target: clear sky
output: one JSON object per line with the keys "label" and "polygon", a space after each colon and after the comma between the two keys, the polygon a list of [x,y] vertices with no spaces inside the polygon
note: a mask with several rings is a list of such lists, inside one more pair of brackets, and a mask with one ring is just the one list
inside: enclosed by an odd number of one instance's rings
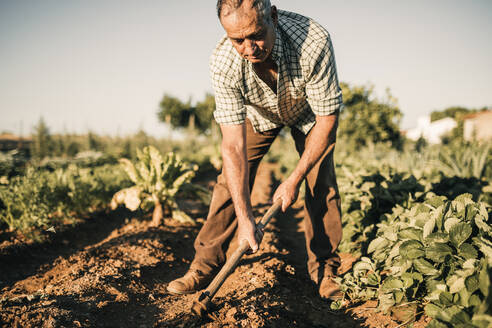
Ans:
{"label": "clear sky", "polygon": [[[215,1],[192,0],[184,1],[162,0],[131,1],[123,0],[0,0],[0,131],[28,134],[42,115],[52,132],[71,132],[84,133],[90,130],[99,133],[124,135],[142,128],[148,133],[159,136],[165,134],[165,127],[156,117],[159,102],[165,92],[186,99],[200,100],[211,89],[208,73],[208,58],[223,31],[215,15]],[[297,12],[313,18],[325,26],[332,36],[340,80],[353,84],[373,83],[380,97],[388,87],[397,100],[404,115],[403,128],[415,126],[417,117],[453,105],[472,107],[492,106],[492,0],[425,0],[403,1],[363,0],[343,1],[321,0],[271,0],[278,8]]]}

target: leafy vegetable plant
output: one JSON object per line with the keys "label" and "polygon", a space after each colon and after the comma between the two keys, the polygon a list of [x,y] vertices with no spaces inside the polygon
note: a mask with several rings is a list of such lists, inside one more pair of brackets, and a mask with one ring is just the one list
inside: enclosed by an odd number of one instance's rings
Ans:
{"label": "leafy vegetable plant", "polygon": [[429,327],[489,327],[492,323],[490,308],[492,293],[490,278],[492,263],[492,231],[489,220],[489,209],[485,203],[474,202],[470,194],[464,194],[451,201],[441,196],[430,197],[424,202],[416,204],[408,209],[395,208],[393,213],[385,215],[385,219],[377,225],[376,237],[369,243],[366,252],[359,262],[355,264],[352,270],[339,280],[347,297],[353,300],[366,300],[377,297],[381,311],[401,314],[402,306],[406,311],[403,316],[410,321],[422,307],[426,314],[434,319]]}
{"label": "leafy vegetable plant", "polygon": [[176,198],[178,193],[182,192],[203,195],[207,193],[205,189],[191,182],[198,168],[196,165],[192,166],[182,161],[178,156],[171,152],[163,157],[155,147],[151,146],[147,146],[141,150],[137,150],[137,162],[133,163],[127,159],[120,159],[120,162],[129,177],[135,185],[131,187],[123,189],[114,194],[111,204],[112,208],[116,208],[119,204],[123,204],[131,210],[135,210],[139,208],[148,209],[154,207],[153,214],[152,225],[157,226],[161,224],[165,213],[168,213],[175,219],[182,222],[194,222],[184,211],[180,210]]}
{"label": "leafy vegetable plant", "polygon": [[47,227],[61,223],[74,222],[75,218],[88,214],[96,210],[106,207],[114,193],[123,187],[128,186],[129,182],[124,173],[117,165],[105,165],[93,168],[82,168],[71,163],[67,168],[59,168],[51,172],[28,167],[24,175],[15,176],[8,180],[6,185],[0,185],[0,221],[7,225],[10,230],[18,230],[33,238],[37,238],[34,228],[44,229]]}

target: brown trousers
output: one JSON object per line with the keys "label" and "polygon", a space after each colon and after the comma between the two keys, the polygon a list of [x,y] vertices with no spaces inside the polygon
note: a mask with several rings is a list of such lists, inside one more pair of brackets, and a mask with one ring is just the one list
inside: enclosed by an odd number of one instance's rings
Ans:
{"label": "brown trousers", "polygon": [[[340,202],[333,161],[333,152],[327,152],[313,168],[306,177],[305,210],[304,227],[308,260],[307,264],[309,273],[313,281],[320,282],[322,276],[327,275],[334,276],[340,264],[340,259],[336,251],[342,237]],[[234,235],[238,224],[235,215],[234,207],[224,175],[220,174],[214,188],[208,216],[197,237],[194,244],[196,255],[190,267],[206,273],[210,273],[218,268],[225,262],[227,249]],[[250,122],[246,120],[247,155],[250,178],[249,179],[251,191],[259,164],[282,128],[279,128],[264,132],[255,132]],[[297,151],[302,156],[308,136],[293,127],[291,133],[294,139]]]}

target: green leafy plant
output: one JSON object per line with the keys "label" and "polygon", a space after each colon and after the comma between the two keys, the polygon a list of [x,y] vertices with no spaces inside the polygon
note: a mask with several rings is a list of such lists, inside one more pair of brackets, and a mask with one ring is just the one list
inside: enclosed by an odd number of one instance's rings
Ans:
{"label": "green leafy plant", "polygon": [[473,177],[479,179],[484,178],[488,161],[490,165],[490,161],[488,159],[490,151],[490,144],[485,144],[481,145],[472,143],[473,144],[459,144],[448,147],[442,148],[439,153],[440,167],[446,174],[453,176],[453,175],[464,178],[468,178]]}
{"label": "green leafy plant", "polygon": [[105,165],[94,168],[82,168],[72,164],[65,168],[59,168],[52,172],[28,167],[24,175],[16,176],[8,180],[5,185],[0,184],[0,221],[7,225],[10,230],[17,230],[32,238],[37,239],[39,231],[53,225],[74,222],[76,218],[83,216],[107,206],[114,193],[118,190],[130,184],[124,173],[118,165]]}
{"label": "green leafy plant", "polygon": [[339,248],[345,252],[358,253],[365,250],[370,240],[374,236],[376,225],[385,214],[390,214],[394,209],[403,210],[411,206],[425,197],[425,188],[412,174],[395,172],[391,167],[384,167],[379,170],[366,170],[361,168],[344,165],[340,171],[340,183],[343,200],[342,204],[344,237]]}
{"label": "green leafy plant", "polygon": [[198,194],[206,194],[205,190],[199,186],[191,183],[193,177],[198,168],[196,165],[192,166],[184,162],[175,154],[171,152],[163,157],[155,147],[151,146],[147,146],[141,150],[137,150],[137,161],[134,165],[129,159],[120,159],[121,164],[131,180],[135,185],[131,187],[123,189],[114,194],[111,204],[112,208],[116,208],[119,204],[123,204],[131,210],[135,210],[139,208],[146,209],[154,207],[152,219],[152,225],[157,226],[161,224],[165,213],[169,214],[175,219],[182,222],[194,222],[184,211],[180,210],[176,198],[179,192]]}
{"label": "green leafy plant", "polygon": [[492,231],[489,220],[489,210],[485,203],[474,202],[469,194],[460,195],[453,201],[429,193],[426,201],[415,204],[408,209],[397,208],[390,214],[386,214],[382,222],[377,224],[376,236],[371,241],[361,259],[344,277],[339,279],[347,298],[354,300],[366,300],[377,297],[379,301],[378,307],[381,311],[401,314],[401,309],[405,308],[404,319],[411,320],[415,317],[418,310],[423,308],[426,314],[434,319],[431,323],[431,327],[456,327],[460,325],[470,327],[486,327],[492,323],[492,318],[489,307],[491,297],[490,270],[492,263]]}

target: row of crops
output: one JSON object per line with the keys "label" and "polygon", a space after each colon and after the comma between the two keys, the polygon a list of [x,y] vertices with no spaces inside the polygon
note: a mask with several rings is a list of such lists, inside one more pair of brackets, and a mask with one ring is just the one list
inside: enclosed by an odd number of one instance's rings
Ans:
{"label": "row of crops", "polygon": [[464,147],[453,146],[426,149],[422,152],[412,152],[400,153],[377,146],[354,153],[340,151],[337,168],[338,179],[342,198],[344,235],[340,251],[355,254],[359,259],[345,275],[337,278],[345,295],[345,300],[333,303],[332,308],[339,308],[347,301],[354,303],[378,299],[378,310],[391,315],[403,324],[409,324],[424,314],[433,318],[428,327],[491,327],[492,286],[490,280],[492,273],[491,188],[489,170],[492,163],[488,145],[471,145]]}
{"label": "row of crops", "polygon": [[[424,314],[432,318],[430,327],[489,327],[492,323],[492,286],[490,282],[492,271],[491,185],[492,173],[492,152],[488,144],[470,144],[435,146],[397,151],[379,143],[353,151],[340,142],[337,146],[337,174],[342,200],[344,236],[339,250],[355,255],[358,259],[349,272],[338,278],[345,295],[345,300],[333,303],[332,308],[341,308],[346,301],[353,303],[378,299],[378,309],[392,315],[404,325]],[[179,209],[176,200],[181,191],[196,198],[205,191],[190,182],[197,172],[197,163],[201,170],[214,166],[221,167],[217,142],[206,142],[189,144],[173,150],[187,160],[182,161],[172,153],[161,154],[152,146],[137,152],[134,162],[112,158],[100,153],[82,153],[71,159],[51,159],[35,165],[27,163],[11,154],[0,157],[0,227],[20,232],[30,237],[53,226],[74,222],[96,211],[109,209],[122,203],[132,210],[141,209],[148,211],[154,208],[154,219],[164,214],[189,221],[189,217]],[[280,138],[273,146],[266,160],[277,164],[279,179],[283,179],[297,162],[297,153],[287,139]]]}
{"label": "row of crops", "polygon": [[211,163],[216,161],[215,147],[211,147],[210,154],[197,154],[196,147],[208,149],[199,143],[193,143],[186,150],[180,151],[188,160],[181,160],[172,150],[163,154],[153,146],[138,150],[133,161],[126,159],[117,159],[104,153],[92,151],[81,153],[72,158],[46,158],[40,162],[32,162],[15,152],[0,155],[0,229],[6,229],[20,233],[29,239],[41,240],[46,234],[46,230],[55,227],[74,224],[96,212],[114,210],[120,203],[132,210],[142,209],[145,213],[154,208],[154,221],[159,225],[164,215],[188,222],[192,220],[184,212],[180,211],[176,201],[178,197],[194,197],[206,201],[208,196],[206,191],[191,182],[199,167],[190,163],[199,163],[202,171],[213,168]]}
{"label": "row of crops", "polygon": [[130,181],[122,169],[116,164],[106,164],[94,167],[85,167],[70,163],[67,167],[50,170],[45,170],[33,167],[26,168],[22,175],[17,175],[8,179],[4,177],[3,182],[0,186],[0,224],[10,230],[20,232],[33,239],[41,237],[42,230],[55,226],[73,223],[78,219],[83,218],[92,213],[106,208],[114,193],[124,187],[129,185]]}

